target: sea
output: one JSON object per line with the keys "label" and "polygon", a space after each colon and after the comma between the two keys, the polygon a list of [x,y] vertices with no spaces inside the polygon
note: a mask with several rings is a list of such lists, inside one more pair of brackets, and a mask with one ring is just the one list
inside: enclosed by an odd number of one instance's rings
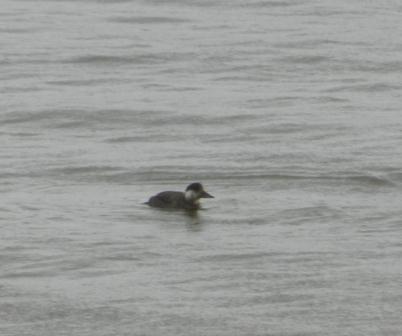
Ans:
{"label": "sea", "polygon": [[[394,0],[51,0],[0,0],[0,336],[347,336],[402,336],[402,3]],[[191,182],[199,182],[216,198],[202,200],[202,209],[197,212],[153,209],[144,204],[152,195],[165,190],[183,191]]]}

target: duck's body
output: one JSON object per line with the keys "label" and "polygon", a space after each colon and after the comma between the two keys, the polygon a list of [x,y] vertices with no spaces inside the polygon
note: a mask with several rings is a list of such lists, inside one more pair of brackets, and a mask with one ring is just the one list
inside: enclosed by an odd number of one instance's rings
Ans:
{"label": "duck's body", "polygon": [[204,191],[203,186],[199,183],[192,183],[187,187],[185,192],[171,191],[167,191],[161,192],[154,196],[152,196],[146,204],[152,207],[177,209],[196,210],[200,208],[199,198],[213,198],[213,196]]}
{"label": "duck's body", "polygon": [[165,208],[186,209],[190,210],[199,208],[199,201],[190,201],[185,198],[185,193],[176,191],[165,191],[160,193],[150,198],[147,204],[153,207]]}

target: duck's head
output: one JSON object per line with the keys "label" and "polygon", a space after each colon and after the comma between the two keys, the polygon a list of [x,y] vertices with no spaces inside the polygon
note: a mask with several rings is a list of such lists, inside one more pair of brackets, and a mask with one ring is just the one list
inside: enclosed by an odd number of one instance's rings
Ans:
{"label": "duck's head", "polygon": [[187,201],[195,202],[196,201],[201,198],[214,198],[213,196],[206,192],[201,184],[197,182],[198,183],[193,183],[187,186],[187,187],[185,191],[185,197]]}

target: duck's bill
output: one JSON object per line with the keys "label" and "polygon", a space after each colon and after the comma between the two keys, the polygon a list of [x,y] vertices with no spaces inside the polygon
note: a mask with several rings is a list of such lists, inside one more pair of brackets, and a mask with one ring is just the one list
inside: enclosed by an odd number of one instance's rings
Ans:
{"label": "duck's bill", "polygon": [[201,198],[214,198],[214,196],[213,196],[208,193],[204,191],[203,191],[201,195]]}

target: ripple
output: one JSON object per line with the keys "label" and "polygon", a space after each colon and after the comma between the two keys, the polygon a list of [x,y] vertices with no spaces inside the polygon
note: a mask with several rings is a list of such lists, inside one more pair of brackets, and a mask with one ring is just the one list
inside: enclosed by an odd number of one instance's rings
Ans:
{"label": "ripple", "polygon": [[10,113],[0,116],[0,122],[3,124],[21,124],[25,123],[30,125],[33,123],[43,123],[43,127],[70,128],[95,126],[102,124],[106,125],[115,124],[121,125],[130,122],[136,123],[140,122],[145,123],[153,123],[155,119],[167,120],[168,117],[163,118],[164,115],[169,114],[169,111],[151,110],[110,109],[104,110],[94,110],[68,109],[48,109],[50,110],[28,111]]}
{"label": "ripple", "polygon": [[92,79],[88,79],[82,80],[78,79],[66,80],[56,80],[48,81],[47,83],[52,85],[65,86],[74,86],[72,87],[81,86],[88,86],[101,85],[115,83],[127,83],[128,81],[129,80],[118,78],[96,78]]}
{"label": "ripple", "polygon": [[150,17],[138,16],[135,16],[131,17],[115,17],[110,19],[109,21],[112,22],[120,23],[137,24],[175,24],[191,22],[191,20],[181,18],[165,17]]}
{"label": "ripple", "polygon": [[45,277],[54,276],[55,274],[56,273],[49,271],[40,270],[36,271],[21,271],[4,273],[1,277],[1,278],[5,279],[9,279],[28,278],[41,278]]}
{"label": "ripple", "polygon": [[301,1],[294,2],[286,1],[258,1],[256,2],[248,3],[242,6],[253,8],[277,8],[286,7],[299,6],[304,3]]}
{"label": "ripple", "polygon": [[352,92],[367,92],[371,93],[376,92],[387,92],[395,90],[399,90],[401,89],[401,85],[400,84],[378,83],[371,83],[369,84],[345,85],[344,85],[332,88],[325,90],[325,92],[345,92],[343,91]]}
{"label": "ripple", "polygon": [[54,172],[65,174],[67,175],[84,174],[90,173],[95,174],[103,173],[121,170],[121,168],[120,167],[108,166],[77,166],[73,167],[68,167],[53,169]]}
{"label": "ripple", "polygon": [[330,62],[331,58],[326,56],[318,55],[305,55],[301,56],[293,56],[283,57],[279,59],[282,62],[287,62],[293,64],[303,64],[308,65],[326,62]]}
{"label": "ripple", "polygon": [[[183,6],[196,7],[214,7],[219,6],[218,2],[214,0],[169,0],[169,4],[172,5],[177,5],[181,7]],[[147,4],[161,5],[165,6],[166,4],[166,0],[142,0]]]}
{"label": "ripple", "polygon": [[65,60],[63,63],[79,64],[98,65],[129,65],[133,64],[142,65],[149,65],[164,64],[167,62],[179,62],[193,58],[193,53],[179,52],[166,52],[164,53],[155,53],[141,54],[129,56],[105,55],[91,55],[75,56]]}

